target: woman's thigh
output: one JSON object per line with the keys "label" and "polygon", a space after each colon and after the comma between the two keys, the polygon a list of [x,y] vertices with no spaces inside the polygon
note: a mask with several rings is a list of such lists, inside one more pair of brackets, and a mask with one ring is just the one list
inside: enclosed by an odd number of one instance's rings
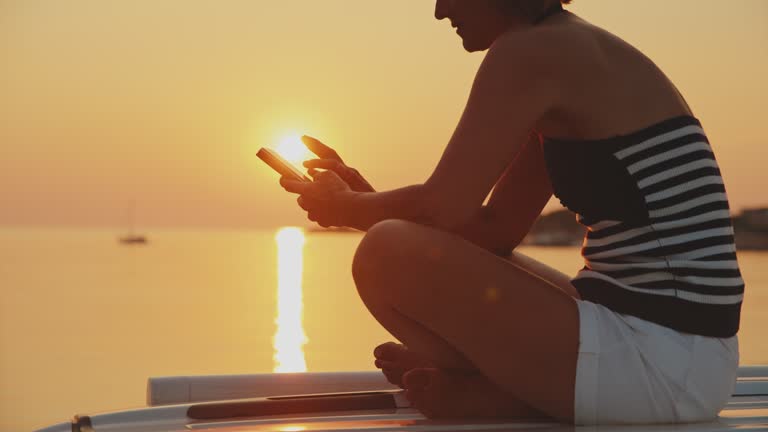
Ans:
{"label": "woman's thigh", "polygon": [[441,337],[464,355],[486,376],[515,397],[554,417],[569,420],[573,419],[573,407],[577,352],[579,344],[579,317],[575,299],[563,287],[528,269],[522,263],[503,259],[455,235],[406,221],[390,220],[379,223],[370,229],[358,248],[353,265],[353,273],[362,297],[374,298],[424,326]]}
{"label": "woman's thigh", "polygon": [[565,292],[570,296],[577,299],[581,299],[580,295],[576,289],[571,283],[571,277],[545,264],[517,251],[513,251],[507,259],[509,262],[518,267],[523,271],[531,272],[539,276]]}

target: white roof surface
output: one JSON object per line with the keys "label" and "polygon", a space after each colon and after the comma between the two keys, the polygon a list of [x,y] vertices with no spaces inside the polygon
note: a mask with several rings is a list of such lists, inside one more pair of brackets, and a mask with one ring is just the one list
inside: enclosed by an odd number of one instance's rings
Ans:
{"label": "white roof surface", "polygon": [[768,431],[768,367],[742,367],[735,393],[717,420],[709,423],[652,425],[607,425],[584,427],[540,421],[500,420],[481,420],[463,421],[429,420],[407,405],[406,399],[385,380],[379,372],[360,372],[152,378],[148,384],[148,407],[102,414],[76,416],[73,421],[48,427],[38,432],[156,432],[185,431],[250,432],[265,431],[284,432],[315,431],[493,431],[499,430],[520,431],[585,431],[608,432],[683,431]]}

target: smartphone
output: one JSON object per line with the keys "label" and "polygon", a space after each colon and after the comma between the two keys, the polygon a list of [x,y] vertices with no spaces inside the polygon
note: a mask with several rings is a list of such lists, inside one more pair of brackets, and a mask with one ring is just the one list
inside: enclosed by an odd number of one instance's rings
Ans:
{"label": "smartphone", "polygon": [[311,180],[307,177],[298,169],[283,158],[276,152],[267,148],[262,148],[257,152],[257,156],[268,165],[283,176],[296,180],[309,182]]}

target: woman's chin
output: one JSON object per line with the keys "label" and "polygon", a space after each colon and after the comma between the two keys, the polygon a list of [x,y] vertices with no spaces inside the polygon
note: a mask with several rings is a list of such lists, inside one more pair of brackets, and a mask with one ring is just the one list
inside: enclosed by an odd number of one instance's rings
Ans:
{"label": "woman's chin", "polygon": [[462,44],[464,48],[467,52],[471,52],[482,51],[488,48],[488,46],[483,46],[483,44],[479,44],[471,39],[466,38],[462,38]]}
{"label": "woman's chin", "polygon": [[469,32],[465,30],[461,31],[457,31],[457,33],[462,40],[462,44],[464,48],[467,52],[473,52],[487,50],[490,46],[493,40],[488,40],[487,35]]}
{"label": "woman's chin", "polygon": [[472,44],[471,41],[466,38],[462,37],[462,44],[464,48],[467,52],[472,52],[473,50]]}

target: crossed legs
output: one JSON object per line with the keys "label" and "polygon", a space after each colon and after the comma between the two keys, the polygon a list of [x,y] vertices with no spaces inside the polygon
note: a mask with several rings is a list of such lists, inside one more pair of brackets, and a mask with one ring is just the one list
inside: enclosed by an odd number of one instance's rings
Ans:
{"label": "crossed legs", "polygon": [[358,248],[353,263],[353,275],[362,300],[377,320],[404,345],[379,348],[406,359],[401,382],[415,406],[430,417],[473,416],[533,417],[546,416],[569,422],[573,421],[575,373],[579,338],[578,295],[564,275],[526,257],[514,256],[505,260],[450,233],[406,221],[388,220],[377,224],[368,231]]}

